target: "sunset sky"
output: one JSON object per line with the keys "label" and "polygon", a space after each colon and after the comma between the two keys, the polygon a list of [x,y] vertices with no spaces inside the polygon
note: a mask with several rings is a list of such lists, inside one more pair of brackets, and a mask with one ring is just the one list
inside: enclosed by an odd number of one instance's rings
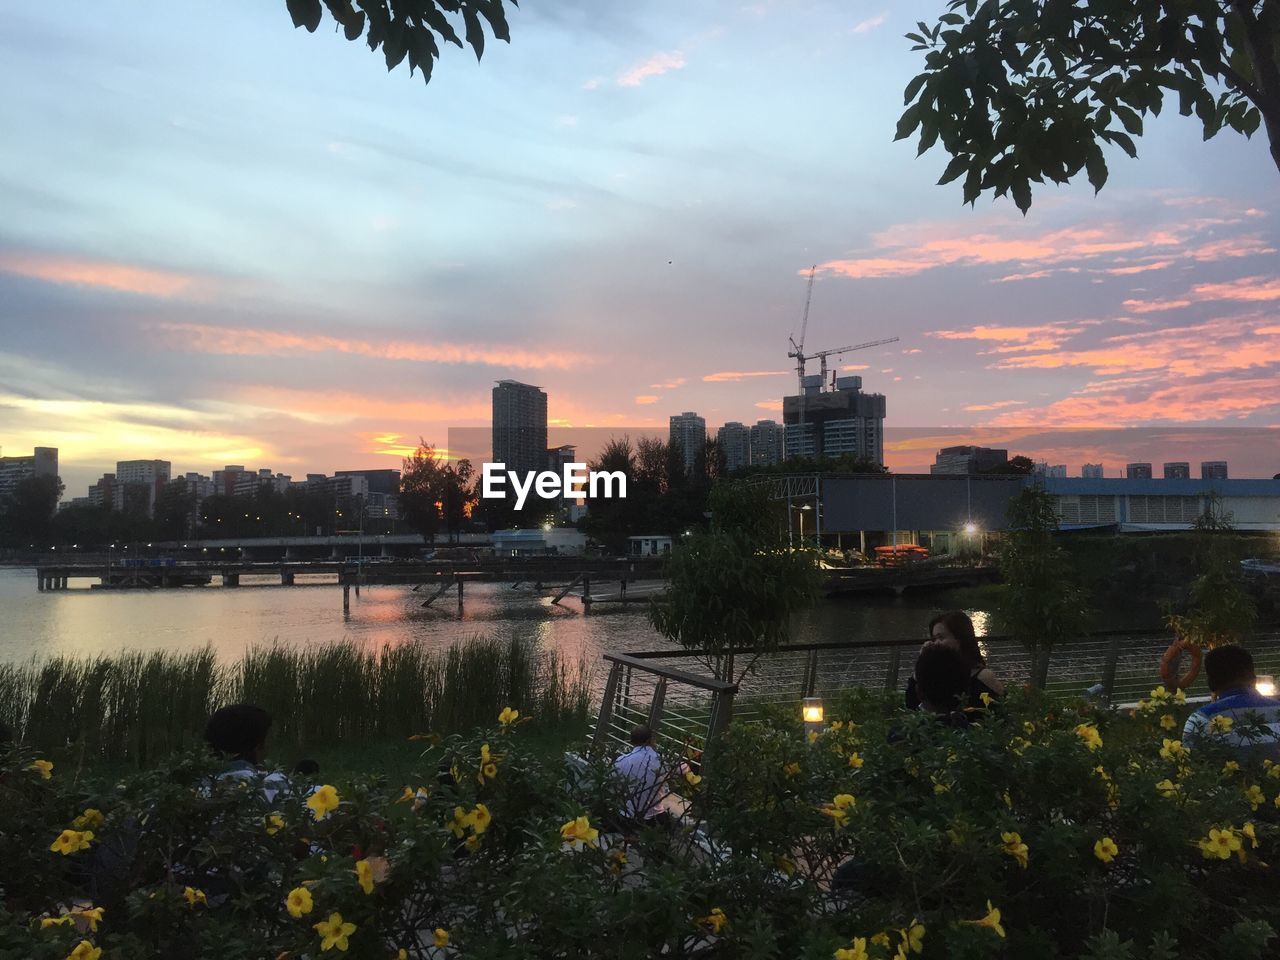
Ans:
{"label": "sunset sky", "polygon": [[[888,428],[923,428],[1065,460],[1135,458],[1136,448],[1035,448],[1044,427],[1215,427],[1202,458],[1232,460],[1234,476],[1280,472],[1280,398],[1280,181],[1261,131],[1251,142],[1229,132],[1203,144],[1199,124],[1172,111],[1149,124],[1136,162],[1110,151],[1111,181],[1096,199],[1089,185],[1040,188],[1025,219],[1008,200],[962,206],[958,184],[934,186],[948,158],[892,139],[903,88],[922,63],[901,34],[945,9],[933,2],[618,3],[592,0],[530,0],[510,12],[512,44],[490,43],[483,61],[449,46],[428,86],[333,32],[329,19],[314,36],[293,28],[283,1],[11,5],[0,40],[0,446],[6,455],[57,445],[70,497],[122,458],[168,458],[178,473],[237,463],[295,474],[394,465],[419,436],[444,445],[449,427],[485,426],[493,380],[513,377],[545,388],[552,421],[575,426],[664,429],[669,414],[696,409],[711,425],[777,416],[794,380],[786,339],[799,322],[809,265],[818,264],[807,346],[813,350],[897,335],[899,343],[846,356],[843,364],[888,398]],[[891,467],[921,468],[937,447],[926,430],[888,452]]]}

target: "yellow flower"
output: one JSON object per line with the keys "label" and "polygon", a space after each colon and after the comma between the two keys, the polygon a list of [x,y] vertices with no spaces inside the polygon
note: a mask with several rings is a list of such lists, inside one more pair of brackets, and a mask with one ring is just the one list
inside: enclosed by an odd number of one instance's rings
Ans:
{"label": "yellow flower", "polygon": [[265,819],[265,832],[269,835],[274,835],[285,826],[285,822],[282,816],[278,814],[270,814]]}
{"label": "yellow flower", "polygon": [[1023,721],[1023,727],[1024,733],[1028,736],[1034,735],[1036,728],[1034,723],[1030,721]]}
{"label": "yellow flower", "polygon": [[30,764],[31,765],[27,768],[38,772],[44,780],[48,780],[52,778],[53,763],[47,760],[39,759]]}
{"label": "yellow flower", "polygon": [[87,940],[81,940],[67,957],[67,960],[98,960],[102,952],[101,948],[95,947]]}
{"label": "yellow flower", "polygon": [[474,809],[467,815],[468,823],[477,835],[483,834],[487,829],[492,821],[492,816],[486,805],[478,802]]}
{"label": "yellow flower", "polygon": [[346,951],[349,945],[348,938],[357,928],[355,924],[343,921],[341,914],[337,912],[332,912],[327,921],[321,921],[312,925],[321,938],[321,950],[325,951],[336,948],[341,951]]}
{"label": "yellow flower", "polygon": [[86,808],[81,815],[74,818],[71,825],[73,829],[80,830],[98,830],[105,824],[105,818],[101,811],[95,808]]}
{"label": "yellow flower", "polygon": [[1223,715],[1218,715],[1211,718],[1208,728],[1211,733],[1225,733],[1230,731],[1233,726],[1233,718]]}
{"label": "yellow flower", "polygon": [[989,694],[985,692],[981,692],[979,698],[984,707],[989,707],[994,702],[994,698]]}
{"label": "yellow flower", "polygon": [[1022,756],[1026,749],[1032,745],[1030,741],[1021,737],[1015,737],[1009,742],[1009,750],[1018,756]]}
{"label": "yellow flower", "polygon": [[615,876],[620,875],[623,867],[627,864],[628,858],[625,852],[621,849],[616,849],[611,851],[608,858],[609,862],[609,870]]}
{"label": "yellow flower", "polygon": [[867,942],[866,938],[858,937],[853,939],[850,947],[837,949],[834,955],[834,960],[868,960],[867,946]]}
{"label": "yellow flower", "polygon": [[863,766],[864,762],[863,760],[857,752],[852,752],[848,758],[848,767],[855,769],[859,769]]}
{"label": "yellow flower", "polygon": [[1000,922],[1001,918],[1001,914],[999,909],[992,906],[991,900],[987,900],[987,915],[980,919],[971,921],[959,921],[962,923],[984,927],[993,930],[999,937],[1003,938],[1006,936],[1005,931]]}
{"label": "yellow flower", "polygon": [[68,919],[80,919],[86,922],[90,931],[96,933],[98,925],[102,920],[105,910],[101,907],[93,907],[69,911]]}
{"label": "yellow flower", "polygon": [[498,720],[501,725],[508,726],[516,722],[519,717],[519,711],[505,706],[499,715]]}
{"label": "yellow flower", "polygon": [[711,910],[709,915],[701,918],[696,922],[706,927],[715,935],[719,935],[724,927],[728,924],[728,919],[721,908],[716,907]]}
{"label": "yellow flower", "polygon": [[1150,696],[1152,701],[1157,704],[1167,704],[1170,700],[1170,695],[1163,685],[1159,685],[1150,692]]}
{"label": "yellow flower", "polygon": [[925,933],[924,925],[914,918],[906,929],[898,930],[904,941],[900,946],[904,956],[906,951],[901,948],[909,948],[911,952],[918,953],[923,952],[923,941]]}
{"label": "yellow flower", "polygon": [[1025,869],[1028,864],[1028,858],[1029,848],[1022,840],[1018,832],[1001,832],[1002,851],[1016,860],[1020,866]]}
{"label": "yellow flower", "polygon": [[42,917],[40,923],[41,929],[46,929],[53,926],[68,925],[74,924],[74,917],[68,914],[65,914],[58,917]]}
{"label": "yellow flower", "polygon": [[408,960],[408,951],[404,948],[399,948],[396,956],[396,960]]}
{"label": "yellow flower", "polygon": [[1207,859],[1228,859],[1232,853],[1241,849],[1242,845],[1241,840],[1231,828],[1221,829],[1210,829],[1208,837],[1198,842],[1203,855]]}
{"label": "yellow flower", "polygon": [[360,887],[366,895],[372,894],[374,887],[373,869],[368,859],[362,859],[355,862],[355,872],[357,876],[358,883]]}
{"label": "yellow flower", "polygon": [[1160,757],[1167,760],[1174,760],[1181,759],[1189,754],[1190,750],[1182,745],[1181,741],[1166,738],[1162,740],[1162,747],[1160,751]]}
{"label": "yellow flower", "polygon": [[442,949],[448,946],[450,941],[449,933],[443,928],[436,927],[433,933],[433,943],[436,948]]}
{"label": "yellow flower", "polygon": [[1110,863],[1118,853],[1118,848],[1114,841],[1109,837],[1103,837],[1096,842],[1093,849],[1095,857],[1104,863]]}
{"label": "yellow flower", "polygon": [[94,837],[93,831],[80,831],[64,829],[50,846],[50,851],[60,853],[65,856],[89,848]]}
{"label": "yellow flower", "polygon": [[1002,793],[1002,799],[1006,806],[1006,807],[1011,809],[1013,805],[1012,799],[1008,792],[1006,791]]}
{"label": "yellow flower", "polygon": [[697,787],[700,783],[703,777],[691,771],[685,771],[684,778],[691,787]]}
{"label": "yellow flower", "polygon": [[807,735],[808,742],[811,744],[816,742],[819,736],[818,731],[810,730]]}
{"label": "yellow flower", "polygon": [[481,844],[481,837],[477,834],[473,834],[464,840],[464,847],[469,852],[475,852]]}
{"label": "yellow flower", "polygon": [[1254,825],[1250,822],[1244,824],[1240,831],[1243,836],[1249,839],[1252,848],[1256,848],[1258,844]]}
{"label": "yellow flower", "polygon": [[208,904],[206,894],[201,890],[188,886],[184,888],[183,896],[192,908],[197,904],[204,904],[207,908]]}
{"label": "yellow flower", "polygon": [[799,775],[801,768],[799,763],[793,761],[784,765],[783,770],[788,777]]}
{"label": "yellow flower", "polygon": [[414,789],[406,785],[403,789],[402,793],[395,802],[398,804],[404,802],[412,801],[416,795]]}
{"label": "yellow flower", "polygon": [[317,788],[307,799],[306,804],[312,811],[314,819],[318,821],[326,819],[331,813],[339,807],[340,797],[335,787],[331,785],[326,784]]}
{"label": "yellow flower", "polygon": [[1257,785],[1252,785],[1243,791],[1244,796],[1247,802],[1251,805],[1251,809],[1255,811],[1265,802],[1265,796],[1261,788]]}
{"label": "yellow flower", "polygon": [[1240,769],[1239,763],[1233,760],[1229,760],[1224,765],[1222,771],[1222,777],[1230,776],[1238,772]]}
{"label": "yellow flower", "polygon": [[947,781],[942,780],[937,774],[930,776],[933,783],[933,789],[936,796],[950,791],[951,787],[951,783]]}
{"label": "yellow flower", "polygon": [[301,917],[311,912],[313,908],[313,896],[305,886],[299,886],[290,891],[286,900],[286,907],[289,914],[296,919]]}
{"label": "yellow flower", "polygon": [[1182,704],[1186,703],[1186,695],[1183,689],[1180,688],[1175,691],[1173,699],[1175,703]]}
{"label": "yellow flower", "polygon": [[501,755],[491,754],[489,745],[485,743],[481,748],[479,770],[477,776],[478,781],[482,786],[487,779],[494,779],[498,773],[497,762],[502,759]]}
{"label": "yellow flower", "polygon": [[834,826],[839,829],[847,826],[849,819],[849,811],[856,803],[855,797],[848,794],[839,794],[834,797],[832,803],[825,804],[820,808],[820,812],[832,818]]}
{"label": "yellow flower", "polygon": [[1179,798],[1182,794],[1182,787],[1167,778],[1156,783],[1155,787],[1162,797],[1169,799]]}
{"label": "yellow flower", "polygon": [[595,847],[599,831],[590,825],[589,820],[585,814],[563,824],[559,832],[566,849],[580,850],[585,846]]}
{"label": "yellow flower", "polygon": [[460,806],[456,806],[452,818],[446,822],[446,826],[450,829],[456,838],[461,838],[464,834],[466,829],[470,824],[470,817]]}
{"label": "yellow flower", "polygon": [[1083,723],[1076,726],[1074,731],[1084,744],[1091,751],[1096,750],[1102,746],[1102,739],[1096,727],[1090,723]]}
{"label": "yellow flower", "polygon": [[1163,714],[1160,719],[1160,726],[1166,730],[1172,730],[1177,726],[1177,722],[1175,718],[1172,714]]}
{"label": "yellow flower", "polygon": [[881,931],[869,938],[871,943],[885,948],[889,947],[890,939],[887,931]]}

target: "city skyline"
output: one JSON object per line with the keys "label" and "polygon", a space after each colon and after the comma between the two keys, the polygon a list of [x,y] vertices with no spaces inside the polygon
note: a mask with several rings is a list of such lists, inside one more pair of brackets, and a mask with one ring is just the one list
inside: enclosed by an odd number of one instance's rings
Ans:
{"label": "city skyline", "polygon": [[[3,123],[19,134],[0,160],[0,326],[0,439],[7,455],[58,446],[69,491],[85,486],[121,458],[167,459],[189,471],[245,462],[299,475],[316,466],[396,467],[420,436],[443,446],[449,428],[487,425],[494,380],[536,381],[553,398],[550,425],[665,431],[669,415],[692,409],[709,425],[782,418],[781,400],[796,388],[786,338],[798,328],[808,268],[817,265],[807,349],[899,336],[899,344],[846,355],[837,367],[889,399],[884,458],[892,469],[925,469],[939,447],[966,442],[1018,449],[1049,426],[1243,426],[1236,448],[1204,450],[1240,476],[1272,476],[1277,444],[1257,441],[1280,407],[1280,280],[1275,273],[1279,192],[1262,136],[1202,139],[1198,124],[1169,110],[1148,122],[1137,162],[1108,151],[1111,179],[1100,198],[1086,185],[1040,190],[1027,218],[1006,201],[962,207],[957,186],[934,187],[946,158],[891,141],[904,87],[921,63],[901,34],[938,14],[937,4],[656,4],[618,10],[567,0],[510,11],[512,44],[491,43],[483,62],[449,49],[427,88],[331,33],[294,31],[283,5],[158,9],[136,22],[89,3],[18,11],[0,39]],[[1101,456],[1085,445],[1034,454],[1053,463],[1123,462],[1146,453]],[[895,443],[896,429],[925,431]],[[1163,459],[1200,460],[1173,449]]]}

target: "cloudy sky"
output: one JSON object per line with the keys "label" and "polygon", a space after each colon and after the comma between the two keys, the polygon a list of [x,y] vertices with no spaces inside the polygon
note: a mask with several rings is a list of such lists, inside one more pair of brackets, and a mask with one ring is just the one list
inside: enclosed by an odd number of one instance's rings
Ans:
{"label": "cloudy sky", "polygon": [[[1197,123],[1171,114],[1150,122],[1136,162],[1110,154],[1111,181],[1096,199],[1088,185],[1041,189],[1027,218],[1004,200],[963,207],[958,185],[934,186],[947,158],[891,141],[904,87],[921,63],[901,34],[943,10],[942,1],[717,3],[529,0],[510,14],[512,44],[491,43],[482,62],[450,46],[427,87],[323,25],[314,36],[293,28],[283,1],[68,3],[9,6],[0,44],[0,430],[4,454],[57,445],[71,496],[120,458],[162,458],[203,474],[230,462],[294,473],[392,465],[419,436],[445,445],[449,428],[485,425],[493,380],[512,377],[544,387],[553,421],[578,427],[663,428],[670,413],[696,409],[711,425],[777,416],[794,376],[785,352],[802,310],[808,267],[818,264],[807,346],[814,350],[897,335],[899,343],[846,355],[843,364],[888,397],[889,428],[935,428],[1032,451],[1028,431],[1052,427],[1205,426],[1254,439],[1239,450],[1202,448],[1255,475],[1280,471],[1277,443],[1239,429],[1272,427],[1280,404],[1280,181],[1260,133],[1251,143],[1229,132],[1203,144]],[[929,438],[890,450],[890,465],[921,466]],[[1087,452],[1122,464],[1131,449]]]}

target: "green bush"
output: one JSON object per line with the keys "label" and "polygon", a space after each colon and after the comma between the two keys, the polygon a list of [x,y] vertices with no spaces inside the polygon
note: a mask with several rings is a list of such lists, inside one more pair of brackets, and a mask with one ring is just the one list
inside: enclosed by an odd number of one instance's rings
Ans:
{"label": "green bush", "polygon": [[[445,739],[418,756],[418,772],[405,783],[374,776],[279,796],[270,808],[256,787],[207,788],[210,760],[192,754],[112,783],[82,783],[20,749],[0,767],[0,960],[62,960],[183,958],[532,958],[765,957],[835,960],[910,958],[1242,958],[1267,956],[1280,915],[1280,885],[1270,864],[1280,855],[1280,767],[1233,764],[1224,746],[1209,741],[1186,753],[1175,744],[1188,707],[1154,702],[1132,717],[1034,694],[1019,694],[966,729],[954,729],[861,692],[829,708],[836,720],[810,742],[790,718],[732,727],[700,779],[672,771],[696,827],[643,831],[628,840],[604,829],[621,796],[603,760],[575,776],[527,749],[523,721]],[[63,830],[93,830],[84,849],[63,854],[49,849]],[[856,863],[851,886],[832,891],[836,868]],[[89,905],[104,910],[96,931],[87,930]],[[45,925],[74,907],[82,919]],[[435,930],[448,935],[448,949],[436,946]]]}

